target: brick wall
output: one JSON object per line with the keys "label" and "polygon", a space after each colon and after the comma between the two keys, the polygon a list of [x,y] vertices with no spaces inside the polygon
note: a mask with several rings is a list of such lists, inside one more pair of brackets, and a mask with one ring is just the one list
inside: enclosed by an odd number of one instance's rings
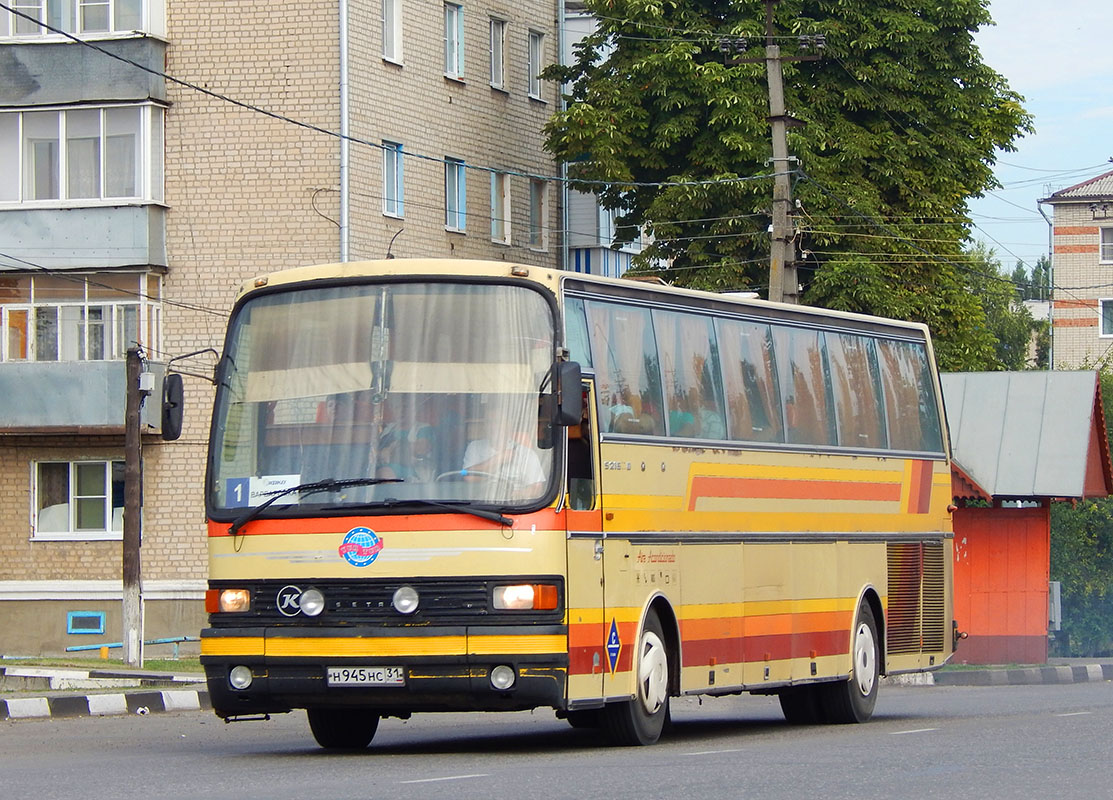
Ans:
{"label": "brick wall", "polygon": [[1113,225],[1113,220],[1096,220],[1088,204],[1072,204],[1060,203],[1055,205],[1053,236],[1054,266],[1054,283],[1057,288],[1053,292],[1053,356],[1056,368],[1074,368],[1094,366],[1113,355],[1113,337],[1101,337],[1099,299],[1113,299],[1113,264],[1101,263],[1099,257],[1100,230],[1103,225]]}

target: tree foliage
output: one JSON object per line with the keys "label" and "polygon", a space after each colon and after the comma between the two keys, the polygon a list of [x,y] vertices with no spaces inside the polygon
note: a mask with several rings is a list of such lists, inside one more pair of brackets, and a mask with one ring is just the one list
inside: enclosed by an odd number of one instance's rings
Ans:
{"label": "tree foliage", "polygon": [[[932,326],[944,368],[973,369],[993,362],[980,305],[965,292],[959,257],[969,224],[967,201],[995,185],[991,170],[995,150],[1009,150],[1030,119],[1002,77],[983,63],[971,35],[990,20],[981,0],[891,0],[855,4],[840,0],[780,0],[774,7],[774,28],[783,51],[786,108],[805,125],[789,130],[789,150],[796,158],[793,180],[802,278],[810,303],[921,320]],[[704,289],[760,289],[767,285],[771,196],[769,105],[763,55],[766,4],[760,0],[585,0],[600,28],[580,44],[573,65],[550,68],[546,76],[568,82],[569,108],[555,115],[546,129],[549,150],[568,163],[577,188],[597,193],[603,206],[619,211],[619,239],[628,240],[644,225],[653,240],[642,256],[643,269],[667,262],[670,282]],[[818,60],[799,62],[796,36],[822,33],[827,43]],[[745,38],[740,60],[720,47]]]}

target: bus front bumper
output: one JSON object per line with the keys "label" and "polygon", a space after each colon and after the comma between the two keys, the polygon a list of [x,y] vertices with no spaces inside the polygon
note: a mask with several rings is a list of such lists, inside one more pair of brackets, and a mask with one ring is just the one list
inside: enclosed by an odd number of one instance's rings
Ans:
{"label": "bus front bumper", "polygon": [[[223,718],[285,712],[296,708],[355,707],[376,711],[384,716],[407,716],[414,711],[523,710],[539,707],[563,708],[568,663],[566,630],[562,625],[513,629],[472,627],[450,631],[421,630],[418,637],[410,631],[375,629],[362,630],[208,629],[202,632],[201,661],[204,666],[211,703],[216,714]],[[492,678],[499,666],[512,670],[513,684],[496,686]],[[388,667],[391,683],[370,683],[383,678]],[[497,671],[502,679],[508,674],[504,668]],[[345,670],[342,684],[337,670]]]}

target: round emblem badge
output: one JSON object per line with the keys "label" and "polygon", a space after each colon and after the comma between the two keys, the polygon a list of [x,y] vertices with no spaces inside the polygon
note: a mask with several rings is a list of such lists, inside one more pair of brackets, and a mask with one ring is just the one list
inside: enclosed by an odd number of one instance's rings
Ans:
{"label": "round emblem badge", "polygon": [[371,529],[364,527],[357,527],[350,530],[345,536],[338,550],[339,554],[350,564],[357,567],[363,567],[373,563],[383,548],[383,541]]}

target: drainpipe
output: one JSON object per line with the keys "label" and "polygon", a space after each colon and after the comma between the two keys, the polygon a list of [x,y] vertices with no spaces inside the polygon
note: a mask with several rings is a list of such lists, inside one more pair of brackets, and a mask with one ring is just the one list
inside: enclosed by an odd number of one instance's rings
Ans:
{"label": "drainpipe", "polygon": [[348,0],[339,0],[339,53],[340,125],[340,158],[339,169],[340,195],[339,202],[340,262],[349,262],[349,239],[350,233],[349,210],[349,90],[348,80],[349,40],[348,22],[349,4]]}
{"label": "drainpipe", "polygon": [[[562,160],[560,166],[561,188],[561,260],[560,269],[569,270],[569,240],[570,228],[568,176],[567,162]],[[565,0],[558,0],[558,49],[561,65],[566,65],[565,40],[566,13]],[[560,106],[562,112],[567,107],[563,99],[564,86],[562,82],[558,87],[558,91],[561,97]]]}
{"label": "drainpipe", "polygon": [[1048,318],[1049,328],[1048,332],[1049,340],[1049,371],[1054,370],[1054,305],[1053,301],[1054,289],[1054,260],[1053,237],[1053,223],[1044,212],[1041,203],[1037,201],[1037,210],[1043,217],[1048,226],[1048,257],[1049,269],[1047,282],[1049,287],[1049,301]]}

